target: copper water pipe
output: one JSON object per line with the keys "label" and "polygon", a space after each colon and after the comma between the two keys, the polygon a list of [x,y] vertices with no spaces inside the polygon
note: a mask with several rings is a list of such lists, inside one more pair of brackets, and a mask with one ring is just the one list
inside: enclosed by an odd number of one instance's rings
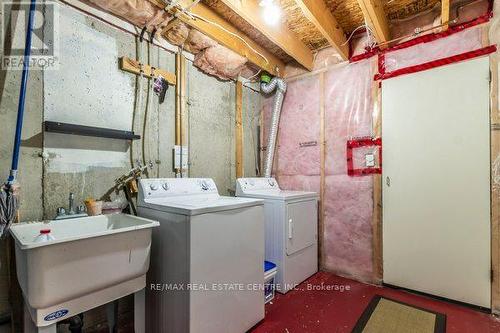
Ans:
{"label": "copper water pipe", "polygon": [[[175,62],[176,70],[176,83],[175,90],[176,88],[175,103],[175,147],[182,147],[182,119],[181,100],[182,100],[181,96],[182,74],[182,68],[181,63],[183,59],[181,53],[176,53],[176,64]],[[181,168],[176,167],[175,170],[176,177],[180,176],[182,171]]]}

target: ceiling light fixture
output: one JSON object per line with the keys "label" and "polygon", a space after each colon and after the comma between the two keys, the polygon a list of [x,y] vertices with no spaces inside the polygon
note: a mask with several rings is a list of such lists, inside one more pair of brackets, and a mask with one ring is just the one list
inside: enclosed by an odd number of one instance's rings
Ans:
{"label": "ceiling light fixture", "polygon": [[278,25],[281,21],[282,12],[281,9],[275,0],[260,0],[259,6],[260,5],[263,9],[262,14],[265,21],[268,25],[274,26]]}

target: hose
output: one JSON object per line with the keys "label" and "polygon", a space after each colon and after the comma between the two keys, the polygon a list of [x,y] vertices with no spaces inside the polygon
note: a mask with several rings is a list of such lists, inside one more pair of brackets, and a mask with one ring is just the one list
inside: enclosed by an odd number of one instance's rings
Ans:
{"label": "hose", "polygon": [[30,4],[24,54],[20,90],[15,136],[14,140],[12,161],[10,173],[6,184],[0,186],[0,237],[5,237],[10,226],[16,217],[19,206],[19,199],[15,193],[14,184],[16,183],[17,177],[22,132],[28,76],[29,76],[29,61],[31,53],[32,33],[36,0],[32,0]]}
{"label": "hose", "polygon": [[31,54],[32,34],[34,19],[34,15],[36,3],[36,0],[31,0],[26,37],[23,63],[23,67],[21,81],[17,118],[12,161],[10,173],[8,180],[8,185],[13,185],[17,178],[19,156],[23,123],[27,82],[29,74],[29,59]]}
{"label": "hose", "polygon": [[[146,102],[146,107],[144,117],[143,129],[142,148],[142,157],[144,165],[148,165],[150,167],[146,171],[146,175],[149,179],[149,169],[152,169],[153,164],[151,160],[151,149],[150,142],[147,141],[148,128],[149,116],[151,112],[151,105],[153,97],[153,90],[152,86],[154,83],[154,69],[151,72],[151,80],[148,79],[148,94]],[[151,45],[152,44],[148,43],[148,63],[151,64]],[[146,152],[146,147],[147,149],[147,155]]]}
{"label": "hose", "polygon": [[264,177],[268,178],[271,177],[274,157],[280,118],[281,111],[284,98],[287,89],[287,85],[284,80],[274,77],[269,83],[261,82],[261,91],[267,94],[269,94],[276,90],[276,93],[273,108],[272,117],[266,155],[265,159],[264,170]]}
{"label": "hose", "polygon": [[[144,36],[145,29],[143,28],[140,34],[139,41],[137,48],[137,59],[140,65],[140,73],[139,77],[136,82],[135,88],[136,102],[133,113],[132,124],[134,132],[136,131],[137,120],[143,103],[142,99],[142,95],[144,73],[142,59],[142,47]],[[139,159],[139,155],[135,151],[134,146],[140,146],[133,143],[131,145],[131,164],[132,168],[136,167],[135,163],[137,166],[141,166],[141,163]]]}

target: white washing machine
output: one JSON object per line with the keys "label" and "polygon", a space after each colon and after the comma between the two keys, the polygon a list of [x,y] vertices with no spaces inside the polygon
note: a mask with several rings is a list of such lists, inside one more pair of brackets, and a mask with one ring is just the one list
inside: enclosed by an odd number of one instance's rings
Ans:
{"label": "white washing machine", "polygon": [[318,271],[318,259],[317,214],[318,194],[314,192],[288,191],[281,190],[275,178],[242,178],[237,180],[236,195],[242,197],[265,199],[265,260],[275,263],[278,269],[275,281],[277,291],[285,293],[314,274]]}
{"label": "white washing machine", "polygon": [[148,274],[148,280],[146,300],[147,332],[161,333],[165,332],[172,333],[184,332],[199,333],[244,333],[264,318],[264,295],[261,287],[264,282],[264,217],[263,200],[220,196],[213,179],[200,179],[180,178],[178,179],[141,179],[139,185],[138,212],[139,216],[152,218],[160,222],[160,227],[153,231],[150,270]]}

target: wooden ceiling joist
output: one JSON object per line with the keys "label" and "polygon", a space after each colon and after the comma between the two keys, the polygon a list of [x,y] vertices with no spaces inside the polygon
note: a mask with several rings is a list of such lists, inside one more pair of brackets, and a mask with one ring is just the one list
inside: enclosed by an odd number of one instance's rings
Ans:
{"label": "wooden ceiling joist", "polygon": [[448,24],[450,17],[450,0],[441,0],[441,24],[443,24],[442,28],[442,32],[443,31],[447,30],[449,26]]}
{"label": "wooden ceiling joist", "polygon": [[390,40],[390,32],[388,24],[387,17],[384,11],[383,5],[381,0],[358,0],[359,5],[362,11],[368,26],[370,27],[374,34],[375,38],[378,43],[384,43]]}
{"label": "wooden ceiling joist", "polygon": [[220,0],[223,3],[239,16],[258,30],[266,37],[270,40],[307,69],[312,71],[313,67],[314,57],[312,51],[296,36],[294,32],[290,31],[284,22],[275,25],[271,25],[265,20],[265,16],[263,14],[264,8],[260,6],[258,0],[247,0],[243,1],[239,0]]}
{"label": "wooden ceiling joist", "polygon": [[332,47],[338,51],[343,60],[347,60],[349,56],[349,47],[346,41],[345,33],[325,4],[324,0],[295,0],[295,1],[309,21],[317,28],[328,41]]}
{"label": "wooden ceiling joist", "polygon": [[[191,16],[185,14],[173,8],[172,13],[177,14],[178,19],[193,28],[199,31],[240,55],[246,58],[252,63],[273,75],[281,77],[284,76],[285,68],[284,62],[267,50],[259,45],[235,27],[226,21],[207,6],[201,3],[198,3],[190,9]],[[149,0],[154,4],[161,8],[165,8],[167,4],[162,0]],[[186,8],[194,2],[191,0],[182,0],[178,3],[182,8]]]}

